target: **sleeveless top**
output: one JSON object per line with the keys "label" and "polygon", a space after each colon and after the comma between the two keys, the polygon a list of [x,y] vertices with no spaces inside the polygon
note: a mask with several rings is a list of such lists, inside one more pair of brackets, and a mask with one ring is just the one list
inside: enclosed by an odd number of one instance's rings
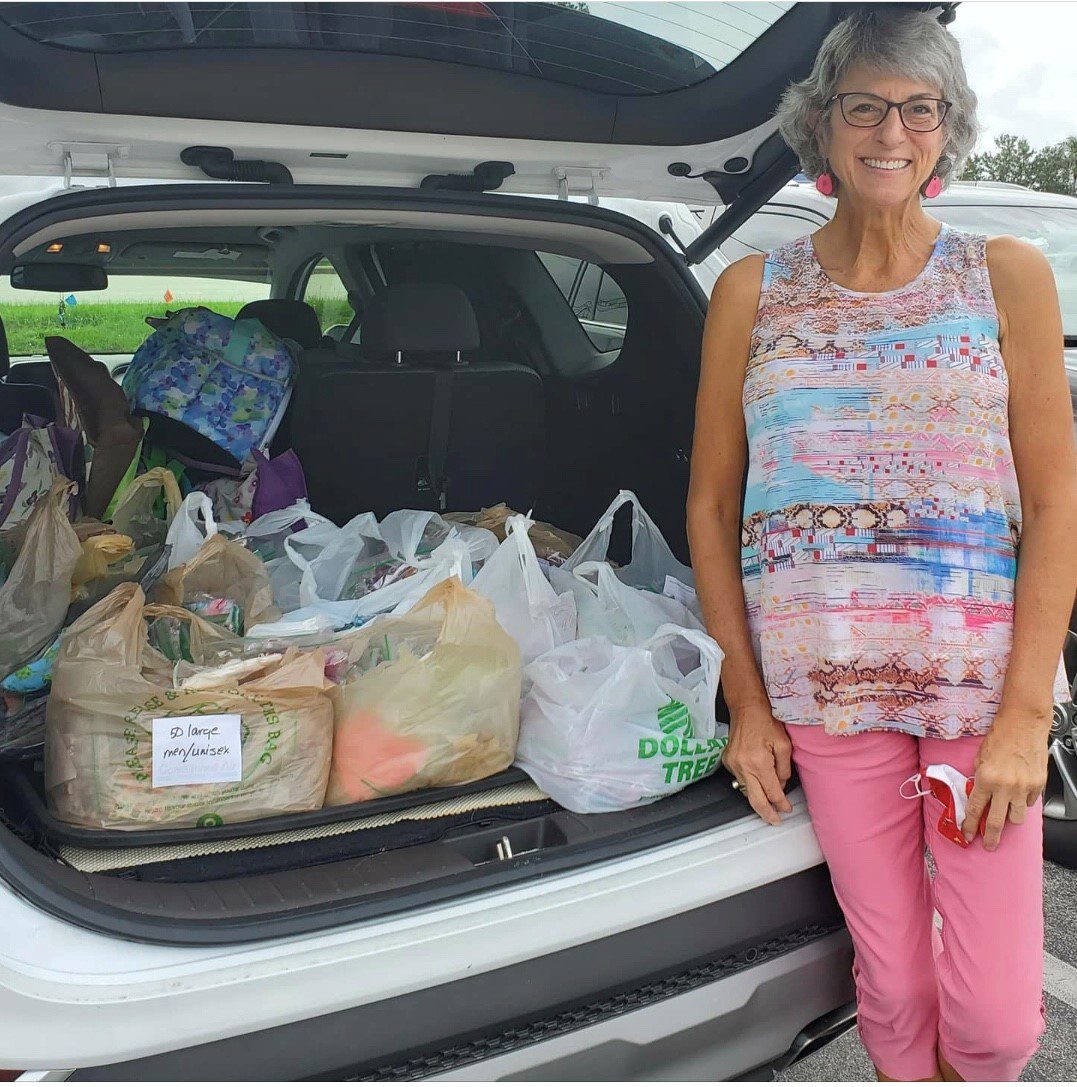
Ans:
{"label": "sleeveless top", "polygon": [[[924,271],[902,288],[878,293],[855,292],[831,281],[817,260],[808,236],[768,253],[742,393],[750,461],[742,525],[742,580],[753,645],[775,717],[788,724],[824,726],[830,734],[885,730],[943,738],[982,734],[990,728],[998,706],[1012,642],[1016,554],[1023,520],[1008,431],[1008,380],[998,341],[998,319],[987,269],[986,238],[942,227]],[[1069,698],[1061,657],[1053,693],[1056,700]]]}

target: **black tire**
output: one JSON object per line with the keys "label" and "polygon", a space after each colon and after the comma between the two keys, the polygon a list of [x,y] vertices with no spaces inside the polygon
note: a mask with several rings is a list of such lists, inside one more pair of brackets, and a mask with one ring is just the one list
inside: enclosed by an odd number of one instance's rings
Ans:
{"label": "black tire", "polygon": [[1066,868],[1077,869],[1077,821],[1045,818],[1043,822],[1044,832],[1044,855],[1047,860]]}

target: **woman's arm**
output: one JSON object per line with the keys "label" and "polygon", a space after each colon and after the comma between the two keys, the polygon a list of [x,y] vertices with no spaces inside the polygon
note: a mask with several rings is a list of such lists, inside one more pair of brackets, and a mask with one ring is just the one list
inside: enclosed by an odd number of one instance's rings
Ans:
{"label": "woman's arm", "polygon": [[994,849],[1007,817],[1019,823],[1046,785],[1047,739],[1052,717],[1052,688],[1077,585],[1077,467],[1070,396],[1062,358],[1063,334],[1057,291],[1048,261],[1032,245],[1005,236],[988,242],[988,265],[1000,323],[1000,342],[1009,380],[1009,431],[1020,494],[1023,522],[1017,570],[1012,649],[996,719],[982,747],[976,773],[976,785],[963,830],[967,839],[973,836],[985,803],[992,802],[983,844]]}
{"label": "woman's arm", "polygon": [[730,738],[723,761],[741,782],[754,809],[771,824],[780,822],[777,812],[792,810],[782,790],[791,773],[790,743],[783,727],[775,721],[752,647],[741,580],[741,489],[747,454],[742,395],[751,332],[757,310],[763,265],[762,257],[747,257],[726,269],[714,285],[704,333],[687,508],[688,535],[697,590],[707,629],[723,649],[722,687],[732,720]]}

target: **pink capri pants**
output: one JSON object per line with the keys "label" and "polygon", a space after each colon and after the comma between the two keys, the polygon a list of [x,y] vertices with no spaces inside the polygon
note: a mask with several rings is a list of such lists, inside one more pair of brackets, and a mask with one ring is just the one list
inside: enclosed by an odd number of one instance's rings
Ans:
{"label": "pink capri pants", "polygon": [[[920,738],[893,731],[828,736],[821,727],[788,725],[794,759],[818,839],[853,941],[859,1037],[881,1073],[898,1080],[926,1079],[936,1074],[936,1046],[959,1075],[969,1081],[1015,1081],[1033,1054],[1046,1024],[1043,1000],[1042,801],[1029,811],[1024,825],[1006,824],[997,851],[984,850],[980,836],[966,849],[941,836],[937,825],[944,806],[932,796],[904,800],[901,785],[924,765],[945,762],[971,777],[982,736],[947,739]],[[932,881],[925,862],[925,843],[935,859],[936,875]],[[941,938],[932,921],[935,909],[942,917]],[[911,782],[903,791],[912,796],[917,786]]]}

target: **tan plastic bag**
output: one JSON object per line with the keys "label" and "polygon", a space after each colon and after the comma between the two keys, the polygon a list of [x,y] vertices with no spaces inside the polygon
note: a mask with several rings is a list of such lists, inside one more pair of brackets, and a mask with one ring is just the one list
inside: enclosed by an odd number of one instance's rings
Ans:
{"label": "tan plastic bag", "polygon": [[[168,826],[212,826],[322,807],[332,749],[333,712],[322,649],[295,650],[244,659],[242,641],[180,608],[147,606],[138,585],[123,583],[66,631],[55,666],[46,722],[45,781],[50,806],[63,820],[88,827],[123,829]],[[152,787],[152,723],[155,718],[239,713],[242,720],[242,780],[234,783]],[[195,663],[174,665],[148,643],[146,619],[173,616],[190,624],[190,650]]]}
{"label": "tan plastic bag", "polygon": [[497,623],[491,603],[465,588],[457,578],[450,578],[433,587],[407,615],[375,619],[348,641],[349,660],[344,682],[333,694],[337,712],[333,764],[325,803],[333,806],[431,787],[472,782],[507,768],[514,759],[518,733],[521,686],[520,648]]}
{"label": "tan plastic bag", "polygon": [[27,523],[14,532],[22,537],[17,556],[6,580],[0,588],[0,679],[6,676],[32,659],[54,639],[64,620],[70,600],[72,574],[82,553],[78,537],[68,520],[67,503],[74,484],[60,477],[38,501]]}
{"label": "tan plastic bag", "polygon": [[83,540],[81,556],[76,564],[71,581],[71,600],[81,599],[87,594],[86,587],[87,583],[108,575],[110,566],[115,563],[130,556],[133,550],[133,542],[129,536],[116,533],[106,533],[92,536]]}
{"label": "tan plastic bag", "polygon": [[[167,531],[182,502],[182,496],[176,479],[172,472],[163,467],[151,469],[132,480],[117,503],[113,512],[112,523],[114,531],[132,537],[136,549],[164,544]],[[165,504],[165,516],[163,520],[154,513],[154,504],[163,493]]]}
{"label": "tan plastic bag", "polygon": [[281,619],[281,611],[274,605],[272,589],[264,562],[241,544],[218,534],[209,537],[189,562],[167,572],[156,585],[153,595],[156,602],[181,606],[200,596],[226,598],[235,602],[241,609],[244,630],[259,623],[271,623]]}
{"label": "tan plastic bag", "polygon": [[[582,542],[583,538],[545,522],[533,522],[527,533],[539,559],[558,565],[568,558]],[[507,534],[507,522],[510,516],[519,515],[504,503],[475,512],[444,514],[444,520],[454,523],[489,529],[503,542]]]}

